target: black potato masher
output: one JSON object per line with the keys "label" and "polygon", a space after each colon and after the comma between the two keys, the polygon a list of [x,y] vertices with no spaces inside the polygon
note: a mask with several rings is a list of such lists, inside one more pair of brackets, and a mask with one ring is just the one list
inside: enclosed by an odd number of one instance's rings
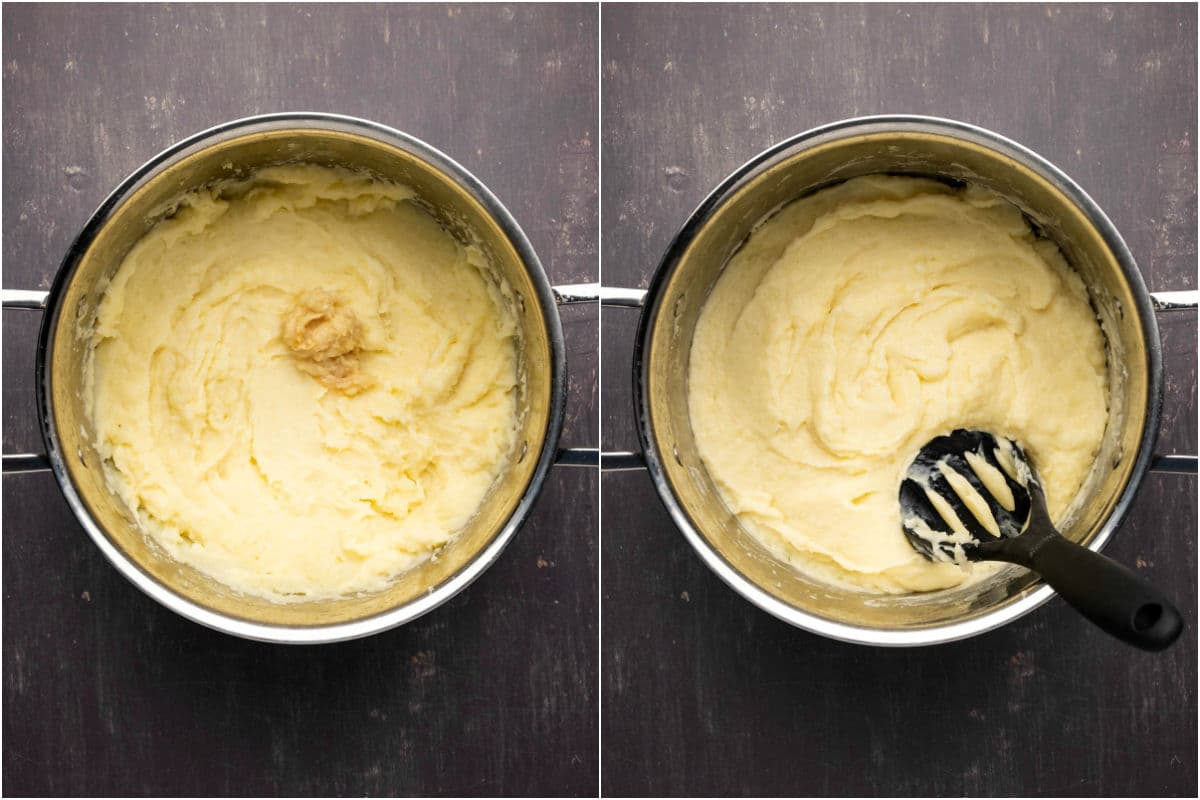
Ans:
{"label": "black potato masher", "polygon": [[1172,602],[1131,570],[1060,535],[1051,521],[1038,475],[1017,443],[980,431],[960,429],[934,439],[922,448],[907,470],[899,490],[903,530],[911,545],[931,561],[962,563],[966,561],[1002,561],[1021,565],[1035,572],[1080,613],[1113,636],[1145,650],[1163,650],[1175,641],[1183,629],[1182,617]]}

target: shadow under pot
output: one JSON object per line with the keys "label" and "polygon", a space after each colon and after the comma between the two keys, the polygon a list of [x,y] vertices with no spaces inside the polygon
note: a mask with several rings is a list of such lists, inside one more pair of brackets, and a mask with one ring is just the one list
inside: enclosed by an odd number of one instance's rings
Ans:
{"label": "shadow under pot", "polygon": [[[194,135],[150,160],[124,181],[94,213],[67,253],[49,293],[5,291],[4,306],[44,310],[36,358],[37,404],[46,455],[5,455],[4,472],[51,469],[74,515],[101,551],[131,582],[169,609],[214,629],[246,638],[283,643],[331,642],[370,635],[407,622],[441,604],[467,586],[495,560],[523,522],[555,461],[594,466],[596,451],[557,451],[564,413],[565,353],[558,304],[595,300],[595,286],[552,288],[530,243],[505,207],[468,171],[426,143],[375,123],[336,115],[284,113],[234,121]],[[397,576],[384,590],[332,599],[280,602],[235,591],[199,570],[170,557],[147,536],[105,479],[91,418],[85,411],[83,378],[92,327],[103,292],[133,246],[166,215],[184,193],[230,179],[243,179],[266,167],[300,164],[343,168],[407,186],[416,193],[416,202],[459,242],[477,245],[513,292],[518,328],[518,430],[513,450],[471,520],[431,558]]]}
{"label": "shadow under pot", "polygon": [[1098,552],[1119,527],[1148,469],[1195,473],[1196,456],[1154,456],[1163,391],[1161,349],[1155,311],[1196,308],[1195,292],[1150,294],[1125,243],[1103,212],[1070,178],[1037,154],[995,133],[962,122],[915,116],[881,116],[840,121],[796,136],[756,156],[723,181],[690,216],[669,247],[647,290],[602,289],[603,305],[642,308],[633,364],[636,424],[643,453],[604,453],[603,469],[639,468],[643,462],[674,522],[707,565],[747,600],[792,625],[838,640],[884,646],[929,645],[973,636],[1014,620],[1047,601],[1054,592],[1035,575],[1018,567],[1006,567],[979,582],[933,592],[884,595],[844,589],[810,577],[775,556],[741,525],[723,501],[697,449],[689,413],[688,368],[697,320],[727,262],[759,225],[790,202],[859,176],[888,174],[932,178],[958,186],[974,184],[1015,203],[1038,234],[1056,243],[1069,265],[1081,275],[1106,337],[1109,414],[1099,453],[1062,526],[1063,535]]}

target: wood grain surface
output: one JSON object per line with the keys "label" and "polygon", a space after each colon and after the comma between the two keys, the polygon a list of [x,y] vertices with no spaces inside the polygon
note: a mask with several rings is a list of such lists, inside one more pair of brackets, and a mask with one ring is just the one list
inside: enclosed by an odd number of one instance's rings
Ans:
{"label": "wood grain surface", "polygon": [[[591,795],[597,786],[597,477],[594,470],[554,469],[531,517],[493,568],[453,601],[404,628],[342,645],[288,648],[241,641],[185,621],[141,594],[106,562],[69,512],[49,473],[3,479],[3,791],[5,795],[433,795]],[[278,110],[316,110],[351,114],[391,125],[428,141],[471,170],[506,204],[532,241],[554,283],[597,281],[597,9],[590,5],[278,5],[12,5],[3,9],[3,283],[6,288],[46,288],[74,236],[106,194],[139,164],[186,135],[233,118]],[[3,319],[4,451],[38,448],[32,386],[37,314],[9,311]],[[595,310],[572,308],[563,310],[571,391],[563,444],[596,446],[597,347]]]}
{"label": "wood grain surface", "polygon": [[[888,650],[837,643],[790,627],[752,606],[709,572],[672,523],[643,473],[611,473],[602,477],[602,785],[605,795],[1193,795],[1197,790],[1196,478],[1148,476],[1125,524],[1106,551],[1171,593],[1185,613],[1187,629],[1173,649],[1160,655],[1138,652],[1107,637],[1057,599],[1013,624],[968,641],[922,649]],[[976,5],[606,5],[602,8],[602,272],[606,285],[645,286],[673,234],[710,189],[740,164],[775,142],[819,124],[871,113],[922,113],[961,119],[1012,137],[1058,164],[1095,198],[1125,236],[1152,291],[1196,288],[1196,5]],[[1159,451],[1196,453],[1196,316],[1161,316],[1167,388]],[[634,448],[629,371],[635,316],[620,309],[602,312],[602,429],[606,447]]]}

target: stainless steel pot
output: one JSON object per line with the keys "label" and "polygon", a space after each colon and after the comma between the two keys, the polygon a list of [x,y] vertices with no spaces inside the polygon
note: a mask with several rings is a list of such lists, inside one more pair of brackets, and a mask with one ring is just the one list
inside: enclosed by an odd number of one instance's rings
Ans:
{"label": "stainless steel pot", "polygon": [[[726,262],[757,225],[788,202],[851,177],[875,173],[910,174],[981,185],[1008,198],[1023,210],[1037,231],[1057,242],[1068,260],[1083,277],[1107,338],[1111,415],[1098,459],[1062,527],[1065,535],[1099,551],[1121,523],[1148,467],[1195,473],[1196,456],[1153,457],[1152,450],[1158,431],[1163,382],[1156,310],[1196,307],[1196,292],[1149,295],[1130,252],[1109,219],[1083,190],[1045,159],[1000,135],[965,123],[918,116],[881,116],[846,120],[803,133],[763,152],[725,179],[689,217],[669,247],[647,291],[602,290],[604,305],[642,306],[633,365],[635,412],[645,464],[671,517],[706,564],[741,595],[782,620],[824,636],[857,643],[896,646],[926,645],[969,637],[1006,623],[1048,601],[1053,591],[1029,572],[1012,566],[980,585],[894,598],[848,591],[811,580],[775,558],[741,527],[722,501],[695,448],[687,404],[687,369],[693,332],[701,309]],[[604,468],[628,467],[637,459],[633,454],[604,454]]]}
{"label": "stainless steel pot", "polygon": [[[45,454],[4,456],[4,471],[51,469],[74,515],[101,551],[129,580],[163,605],[196,622],[245,638],[287,643],[331,642],[370,635],[414,619],[460,592],[495,560],[526,517],[555,459],[573,465],[596,465],[596,450],[557,451],[565,400],[565,351],[557,304],[596,302],[596,286],[551,287],[533,248],[509,212],[473,175],[436,149],[408,135],[371,122],[328,114],[284,113],[233,121],[194,135],[151,159],[126,179],[95,211],[69,250],[49,292],[4,291],[4,307],[44,309],[36,357],[36,393]],[[522,445],[470,523],[430,561],[399,576],[388,589],[375,594],[329,601],[280,604],[238,594],[187,565],[174,561],[148,540],[104,481],[89,417],[83,412],[81,381],[91,325],[102,289],[127,253],[183,192],[226,178],[243,177],[264,166],[303,162],[363,170],[413,187],[424,205],[453,235],[480,243],[518,295],[522,330]]]}

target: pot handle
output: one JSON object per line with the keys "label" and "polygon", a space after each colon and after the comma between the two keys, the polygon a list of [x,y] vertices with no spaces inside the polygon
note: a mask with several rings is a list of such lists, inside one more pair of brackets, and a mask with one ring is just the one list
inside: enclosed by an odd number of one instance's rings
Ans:
{"label": "pot handle", "polygon": [[1197,305],[1200,300],[1200,291],[1194,290],[1186,291],[1156,292],[1150,293],[1153,308],[1156,312],[1197,310]]}
{"label": "pot handle", "polygon": [[[604,287],[597,283],[565,285],[552,287],[558,305],[585,305],[598,303],[603,306],[616,306],[640,309],[646,294],[645,290]],[[555,463],[563,466],[597,468],[607,471],[640,469],[645,466],[641,453],[625,452],[603,452],[598,448],[562,448],[557,453]]]}
{"label": "pot handle", "polygon": [[[1152,305],[1156,313],[1187,311],[1196,311],[1200,296],[1200,292],[1192,290],[1190,291],[1155,292],[1150,294]],[[1170,454],[1168,455],[1155,455],[1150,466],[1151,471],[1180,474],[1197,474],[1197,455]]]}
{"label": "pot handle", "polygon": [[[19,309],[41,311],[45,309],[49,291],[13,290],[5,289],[0,293],[3,309]],[[49,460],[45,454],[38,453],[26,454],[2,454],[2,473],[18,473],[44,471],[51,469]]]}
{"label": "pot handle", "polygon": [[[556,302],[559,306],[584,305],[595,305],[598,301],[602,290],[598,283],[593,284],[575,284],[555,286],[551,288]],[[556,453],[555,464],[570,467],[597,468],[600,463],[600,451],[596,448],[560,448]]]}
{"label": "pot handle", "polygon": [[[647,293],[644,289],[609,287],[601,286],[599,290],[599,299],[602,307],[622,308],[639,310],[643,307]],[[605,471],[631,471],[644,469],[646,465],[643,453],[628,451],[603,451],[598,454],[600,470]]]}

